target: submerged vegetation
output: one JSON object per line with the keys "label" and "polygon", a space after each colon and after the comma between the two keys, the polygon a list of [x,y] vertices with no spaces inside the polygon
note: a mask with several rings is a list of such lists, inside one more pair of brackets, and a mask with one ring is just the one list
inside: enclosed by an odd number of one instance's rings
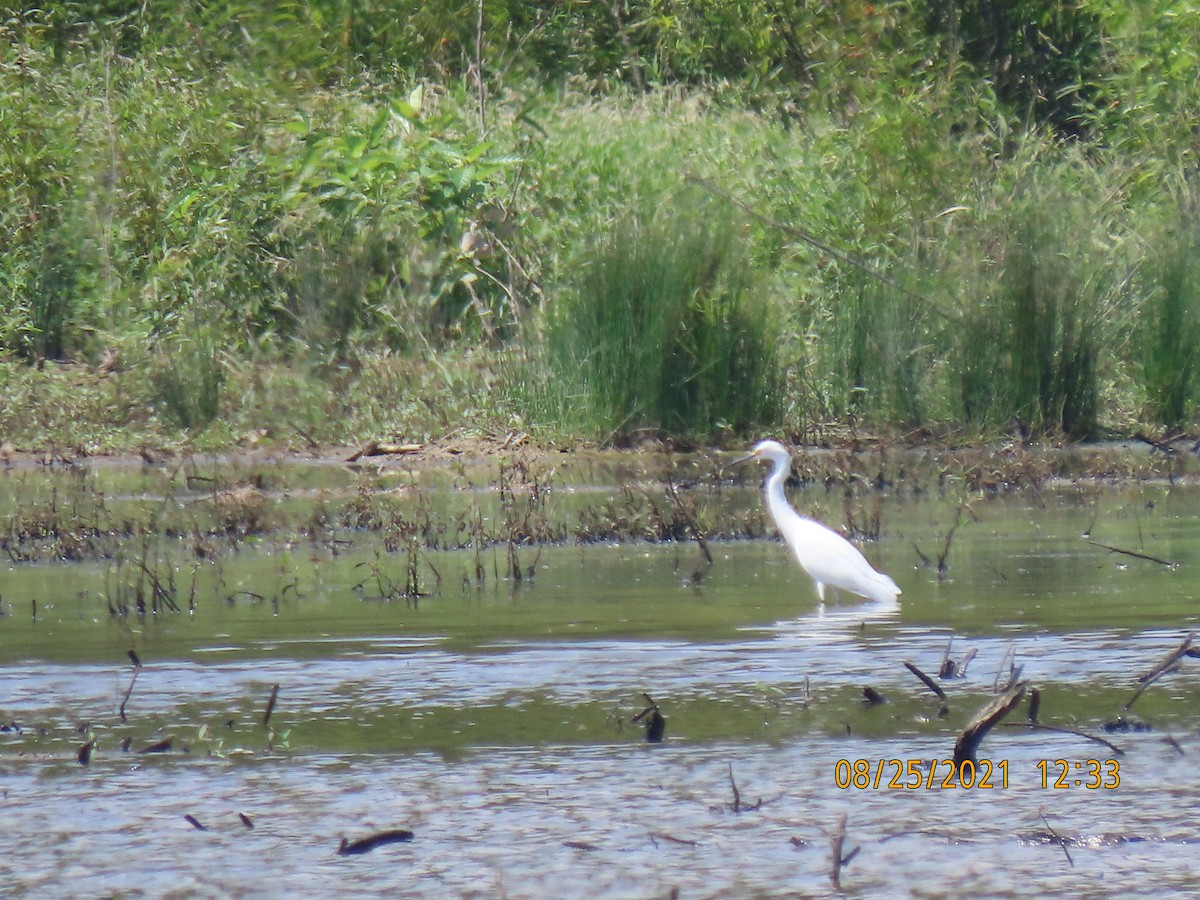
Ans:
{"label": "submerged vegetation", "polygon": [[89,452],[171,444],[335,444],[389,437],[421,441],[522,430],[542,439],[627,443],[645,436],[733,443],[766,432],[815,441],[847,431],[987,437],[1015,425],[1025,434],[1086,438],[1145,430],[1178,433],[1195,425],[1200,376],[1196,153],[1200,4],[1188,1],[1010,3],[1003,11],[965,0],[820,5],[731,0],[699,6],[661,2],[491,4],[316,0],[279,7],[223,2],[185,13],[171,6],[80,0],[5,14],[0,61],[0,439],[20,449],[74,446]]}

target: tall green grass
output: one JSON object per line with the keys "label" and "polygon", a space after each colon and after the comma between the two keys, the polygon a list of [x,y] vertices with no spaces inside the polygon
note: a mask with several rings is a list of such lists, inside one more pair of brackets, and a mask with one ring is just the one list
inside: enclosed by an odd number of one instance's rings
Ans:
{"label": "tall green grass", "polygon": [[560,296],[539,327],[527,333],[527,391],[533,417],[606,440],[622,442],[643,431],[687,437],[707,437],[723,431],[739,434],[776,425],[780,413],[778,335],[771,305],[756,291],[744,246],[744,227],[724,210],[689,194],[666,198],[657,208],[636,208],[621,215],[580,260],[570,287]]}
{"label": "tall green grass", "polygon": [[1138,345],[1150,415],[1153,420],[1172,431],[1178,431],[1192,419],[1200,396],[1200,194],[1193,183],[1184,185],[1177,213],[1168,226],[1155,235],[1154,245],[1146,264],[1148,296],[1145,300]]}

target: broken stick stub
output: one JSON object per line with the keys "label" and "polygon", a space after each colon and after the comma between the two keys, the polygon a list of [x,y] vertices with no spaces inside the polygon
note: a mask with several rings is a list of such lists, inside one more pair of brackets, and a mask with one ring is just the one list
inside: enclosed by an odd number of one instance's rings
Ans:
{"label": "broken stick stub", "polygon": [[984,705],[963,730],[955,744],[953,758],[955,765],[960,765],[965,761],[976,762],[976,752],[979,745],[993,726],[1007,715],[1021,701],[1029,681],[1019,681]]}

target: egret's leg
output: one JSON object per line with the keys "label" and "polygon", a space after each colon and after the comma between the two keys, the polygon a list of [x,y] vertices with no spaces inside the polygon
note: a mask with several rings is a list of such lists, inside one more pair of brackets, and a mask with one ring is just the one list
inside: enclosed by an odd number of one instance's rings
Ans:
{"label": "egret's leg", "polygon": [[824,605],[825,599],[825,584],[819,581],[814,581],[820,602]]}

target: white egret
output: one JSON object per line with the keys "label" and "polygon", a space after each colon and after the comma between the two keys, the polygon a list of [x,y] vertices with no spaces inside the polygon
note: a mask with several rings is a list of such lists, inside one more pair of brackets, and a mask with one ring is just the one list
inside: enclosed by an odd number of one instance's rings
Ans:
{"label": "white egret", "polygon": [[799,515],[788,503],[784,494],[784,483],[791,471],[791,455],[781,444],[773,440],[766,440],[757,444],[748,455],[737,460],[734,464],[753,459],[769,460],[774,466],[765,486],[766,504],[777,527],[802,567],[813,580],[822,604],[827,585],[879,602],[894,602],[901,591],[891,578],[875,570],[857,548],[841,535],[816,521]]}

